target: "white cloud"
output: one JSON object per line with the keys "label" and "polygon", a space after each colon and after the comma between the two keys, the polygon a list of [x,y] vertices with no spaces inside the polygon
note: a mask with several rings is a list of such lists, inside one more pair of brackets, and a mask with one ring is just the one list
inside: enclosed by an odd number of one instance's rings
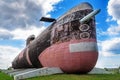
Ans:
{"label": "white cloud", "polygon": [[118,68],[120,65],[119,60],[120,62],[120,38],[116,37],[118,38],[113,38],[102,41],[98,40],[99,55],[97,62],[95,67],[102,68]]}
{"label": "white cloud", "polygon": [[0,69],[4,69],[3,68],[5,69],[11,66],[11,63],[13,60],[18,54],[21,50],[21,49],[10,46],[0,46]]}
{"label": "white cloud", "polygon": [[[108,28],[105,32],[105,29],[103,32],[102,28],[98,30],[97,29],[98,38],[100,38],[100,40],[98,40],[99,52],[99,58],[97,63],[96,66],[97,67],[105,68],[106,66],[107,68],[110,67],[108,68],[115,67],[119,67],[120,65],[119,60],[120,62],[120,13],[119,15],[120,11],[120,0],[109,0],[108,3],[107,9],[108,15],[108,19],[107,17],[106,21],[108,24]],[[111,24],[114,23],[115,23],[116,21],[117,25]]]}
{"label": "white cloud", "polygon": [[120,13],[119,15],[120,11],[120,0],[109,0],[107,8],[108,8],[108,13],[112,18],[112,20],[116,20],[119,25],[120,23]]}
{"label": "white cloud", "polygon": [[114,20],[109,16],[106,20],[106,22],[110,22]]}
{"label": "white cloud", "polygon": [[29,26],[34,26],[38,27],[40,26],[40,22],[39,21],[40,17],[45,16],[50,16],[49,12],[54,11],[55,7],[53,6],[55,5],[62,0],[13,0],[15,1],[11,0],[10,1],[6,0],[3,0],[1,1],[0,2],[0,14],[1,12],[0,19],[0,27],[3,28],[10,30],[13,30],[17,28],[29,28]]}
{"label": "white cloud", "polygon": [[42,7],[44,11],[43,12],[44,14],[48,14],[46,13],[53,11],[55,8],[54,4],[55,5],[59,2],[63,0],[37,0],[36,3],[38,1],[39,6],[40,5],[44,5]]}
{"label": "white cloud", "polygon": [[115,37],[120,36],[120,25],[115,26],[117,25],[109,25],[108,29],[105,31],[102,30],[102,28],[98,28],[97,31],[97,36],[99,37],[106,36],[114,38]]}
{"label": "white cloud", "polygon": [[120,55],[120,38],[112,38],[114,39],[104,40],[106,41],[101,41],[101,43],[99,43],[99,45],[101,48],[99,52],[101,53],[99,54],[102,54],[104,56],[111,56]]}
{"label": "white cloud", "polygon": [[119,50],[120,46],[120,22],[119,24],[120,20],[120,13],[119,15],[120,11],[120,2],[119,4],[120,0],[114,0],[116,1],[112,0],[109,0],[108,3],[107,9],[108,13],[108,15],[111,17],[108,17],[106,21],[109,22],[115,20],[117,23],[117,25],[111,25],[111,23],[106,31],[101,31],[103,30],[99,31],[101,33],[98,35],[102,35],[101,38],[103,35],[107,37],[108,39],[105,40],[101,42],[101,46],[100,44],[101,49],[100,53],[104,55],[105,56],[111,56],[120,54],[120,48]]}
{"label": "white cloud", "polygon": [[108,56],[110,57],[103,56],[99,56],[99,58],[95,67],[104,68],[118,68],[120,65],[120,61],[119,63],[120,59],[120,55],[116,55],[118,56]]}
{"label": "white cloud", "polygon": [[[50,12],[55,10],[55,6],[53,5],[55,5],[61,1],[63,0],[1,0],[0,3],[0,14],[1,12],[0,19],[0,39],[9,39],[14,37],[12,36],[14,36],[15,40],[16,38],[18,39],[22,38],[23,40],[24,34],[25,32],[26,36],[27,36],[33,32],[33,34],[38,34],[39,30],[43,29],[43,28],[40,22],[39,21],[40,17],[45,16],[50,16],[48,17],[52,16],[49,14]],[[1,32],[1,30],[6,30],[3,32]],[[19,35],[15,34],[17,33],[19,32]],[[33,30],[32,32],[29,30]],[[21,31],[22,33],[22,34],[20,33]],[[15,35],[11,35],[13,34]]]}
{"label": "white cloud", "polygon": [[115,36],[120,35],[120,25],[118,26],[110,26],[107,30],[107,34],[112,35],[117,35]]}
{"label": "white cloud", "polygon": [[11,30],[11,34],[13,34],[13,39],[23,39],[23,40],[27,39],[27,37],[33,34],[36,36],[37,36],[46,28],[44,27],[39,28],[32,26],[34,27],[32,27],[28,29],[22,30],[24,29],[16,29],[12,31]]}
{"label": "white cloud", "polygon": [[0,40],[8,39],[13,38],[13,36],[10,32],[10,31],[4,29],[0,29]]}
{"label": "white cloud", "polygon": [[0,40],[9,39],[15,39],[26,40],[28,36],[32,35],[33,33],[36,37],[37,36],[44,30],[45,30],[46,27],[42,26],[43,27],[38,28],[34,26],[33,26],[28,29],[24,29],[18,28],[14,30],[10,31],[6,29],[0,29]]}

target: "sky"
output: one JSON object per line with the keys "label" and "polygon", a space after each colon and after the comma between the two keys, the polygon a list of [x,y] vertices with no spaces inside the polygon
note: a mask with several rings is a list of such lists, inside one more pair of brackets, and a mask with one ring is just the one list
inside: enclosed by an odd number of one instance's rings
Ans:
{"label": "sky", "polygon": [[44,23],[39,21],[39,19],[43,16],[49,17],[56,18],[56,19],[66,12],[71,8],[81,3],[82,2],[89,2],[94,8],[95,9],[101,9],[101,12],[97,15],[96,16],[96,24],[97,38],[99,55],[97,63],[95,67],[104,68],[112,68],[119,67],[120,65],[120,20],[120,0],[75,0],[0,0],[0,45],[0,69],[5,69],[9,67],[10,67],[12,61],[20,52],[25,47],[26,39],[29,35],[33,34],[36,36],[39,34],[48,27],[49,23]]}

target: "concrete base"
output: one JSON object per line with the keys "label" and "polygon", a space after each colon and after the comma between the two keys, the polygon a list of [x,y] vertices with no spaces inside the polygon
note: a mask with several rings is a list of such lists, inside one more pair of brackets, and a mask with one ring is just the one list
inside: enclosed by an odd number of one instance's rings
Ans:
{"label": "concrete base", "polygon": [[20,69],[6,70],[1,70],[2,72],[14,77],[14,80],[20,80],[33,77],[39,76],[48,75],[60,73],[64,73],[63,72],[60,68],[56,67],[50,67],[52,68],[46,67],[42,68],[36,68],[24,69]]}
{"label": "concrete base", "polygon": [[[60,68],[52,68],[44,67],[46,68],[42,68],[31,70],[29,71],[30,70],[26,71],[28,70],[25,70],[20,73],[19,71],[15,76],[14,74],[14,80],[19,80],[33,77],[39,76],[48,75],[60,73],[64,73],[63,72]],[[24,73],[24,71],[25,71],[25,72]],[[18,75],[18,73],[19,73],[19,74]]]}
{"label": "concrete base", "polygon": [[14,76],[19,74],[24,73],[26,72],[36,70],[33,68],[31,69],[25,69],[13,72],[9,73],[10,76]]}

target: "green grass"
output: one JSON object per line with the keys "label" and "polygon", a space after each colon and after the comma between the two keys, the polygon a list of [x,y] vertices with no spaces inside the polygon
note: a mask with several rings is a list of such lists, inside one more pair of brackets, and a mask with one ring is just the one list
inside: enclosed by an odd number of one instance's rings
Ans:
{"label": "green grass", "polygon": [[[77,74],[55,74],[57,75],[52,75],[44,76],[36,77],[28,79],[23,79],[26,80],[120,80],[120,74],[93,74],[95,75],[91,74],[83,74],[85,75]],[[3,74],[5,73],[0,72],[0,80],[13,80],[13,78],[8,76],[9,75]]]}
{"label": "green grass", "polygon": [[120,80],[120,74],[98,74],[100,75],[96,74],[92,75],[93,74],[89,75],[91,74],[88,75],[88,74],[83,75],[79,74],[80,75],[76,74],[56,74],[58,75],[54,75],[44,76],[38,77],[27,79],[28,80]]}
{"label": "green grass", "polygon": [[0,80],[13,80],[13,78],[4,73],[0,72]]}

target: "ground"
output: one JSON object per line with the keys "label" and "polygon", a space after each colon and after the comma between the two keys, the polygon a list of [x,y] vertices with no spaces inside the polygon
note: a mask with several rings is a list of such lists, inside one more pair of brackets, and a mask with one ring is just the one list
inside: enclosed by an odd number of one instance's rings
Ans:
{"label": "ground", "polygon": [[[24,79],[27,80],[120,80],[120,74],[57,74],[55,75],[43,76],[31,78],[29,79]],[[0,80],[13,80],[13,78],[8,76],[9,75],[3,74],[5,73],[0,72]]]}

